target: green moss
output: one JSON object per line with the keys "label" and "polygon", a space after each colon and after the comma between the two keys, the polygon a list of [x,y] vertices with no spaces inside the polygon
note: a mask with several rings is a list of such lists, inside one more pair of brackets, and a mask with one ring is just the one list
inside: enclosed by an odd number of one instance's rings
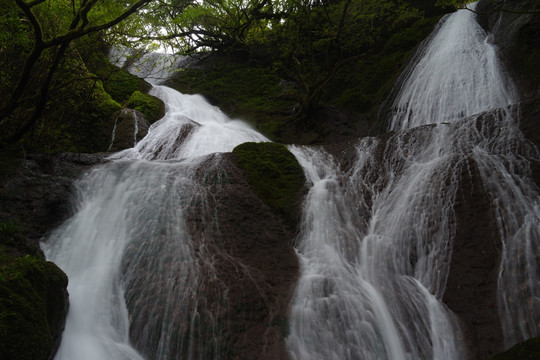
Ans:
{"label": "green moss", "polygon": [[536,337],[525,341],[514,346],[510,349],[502,353],[490,358],[490,360],[529,360],[540,359],[540,337]]}
{"label": "green moss", "polygon": [[110,63],[104,54],[98,52],[92,55],[87,63],[88,69],[102,80],[104,90],[111,95],[113,99],[120,103],[123,103],[129,99],[134,91],[139,91],[145,93],[152,87],[144,80],[136,76],[131,74],[127,71],[119,68]]}
{"label": "green moss", "polygon": [[127,107],[142,112],[146,120],[152,123],[160,119],[164,116],[165,112],[165,105],[162,100],[154,96],[142,93],[139,91],[135,91],[131,96],[125,105]]}
{"label": "green moss", "polygon": [[293,225],[296,220],[297,207],[299,203],[301,192],[305,182],[305,178],[301,167],[294,156],[284,145],[273,143],[244,143],[233,149],[238,166],[245,171],[249,183],[252,188],[265,203],[277,214],[286,220],[288,224]]}
{"label": "green moss", "polygon": [[248,65],[233,58],[227,60],[228,64],[211,68],[192,68],[179,71],[175,77],[167,82],[167,85],[187,94],[201,94],[232,117],[240,118],[253,124],[258,130],[271,139],[277,141],[287,141],[291,139],[284,139],[281,129],[290,121],[293,107],[297,100],[293,91],[285,86],[280,78],[268,67]]}
{"label": "green moss", "polygon": [[17,259],[11,263],[0,268],[0,353],[5,359],[24,360],[48,359],[52,350],[54,339],[59,333],[65,312],[64,290],[67,285],[67,276],[54,264],[29,255]]}
{"label": "green moss", "polygon": [[110,142],[110,138],[114,122],[113,114],[120,110],[122,107],[105,89],[101,81],[98,81],[92,84],[88,84],[90,96],[82,103],[73,102],[70,108],[66,109],[70,120],[65,124],[59,124],[50,127],[48,136],[43,138],[43,144],[50,147],[47,152],[52,153],[60,151],[89,152],[87,153],[106,151]]}

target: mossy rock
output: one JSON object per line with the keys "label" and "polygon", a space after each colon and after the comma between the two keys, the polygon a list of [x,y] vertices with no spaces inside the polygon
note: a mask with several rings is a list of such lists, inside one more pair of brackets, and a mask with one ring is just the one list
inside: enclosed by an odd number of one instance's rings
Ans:
{"label": "mossy rock", "polygon": [[153,123],[158,120],[162,118],[165,114],[165,105],[162,100],[156,97],[151,95],[145,94],[139,91],[135,91],[128,100],[125,105],[127,107],[141,112],[149,123]]}
{"label": "mossy rock", "polygon": [[490,358],[490,360],[533,360],[540,359],[540,337],[539,337],[529,339],[514,346],[508,350],[502,353]]}
{"label": "mossy rock", "polygon": [[14,259],[11,263],[0,267],[0,353],[3,359],[18,360],[47,360],[57,348],[63,328],[67,311],[67,276],[54,264],[30,255]]}
{"label": "mossy rock", "polygon": [[[53,148],[47,152],[52,153],[60,151],[86,152],[90,153],[106,151],[109,145],[114,122],[113,114],[117,112],[123,107],[106,91],[103,83],[98,80],[93,88],[92,97],[82,104],[74,104],[73,110],[77,110],[78,118],[73,117],[67,128],[51,128],[51,132],[57,131],[59,135],[70,136],[65,142],[72,145],[66,149],[62,148]],[[49,135],[55,139],[55,133]],[[47,143],[54,144],[50,139]]]}
{"label": "mossy rock", "polygon": [[294,156],[284,145],[275,143],[254,143],[250,142],[239,145],[233,149],[238,166],[245,171],[249,183],[252,188],[258,195],[275,213],[283,218],[289,226],[294,226],[297,220],[298,208],[300,202],[301,194],[305,181],[303,170]]}
{"label": "mossy rock", "polygon": [[130,73],[126,69],[121,69],[110,63],[105,54],[99,53],[95,53],[87,62],[87,66],[90,71],[98,76],[102,80],[105,91],[111,95],[113,99],[120,103],[123,103],[128,100],[135,91],[139,91],[145,93],[149,91],[151,86],[148,82]]}
{"label": "mossy rock", "polygon": [[295,91],[284,84],[283,80],[269,67],[249,65],[232,57],[226,59],[222,66],[183,69],[177,72],[174,78],[168,80],[165,84],[185,94],[202,94],[214,105],[218,106],[231,117],[242,119],[250,123],[263,134],[274,141],[283,142],[293,141],[284,137],[285,129],[291,119],[292,111],[297,100]]}

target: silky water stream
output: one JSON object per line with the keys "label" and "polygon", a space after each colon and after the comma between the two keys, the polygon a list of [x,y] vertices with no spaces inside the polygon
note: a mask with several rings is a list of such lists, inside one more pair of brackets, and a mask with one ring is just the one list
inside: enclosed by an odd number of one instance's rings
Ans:
{"label": "silky water stream", "polygon": [[[461,172],[476,168],[492,204],[502,247],[498,284],[498,311],[506,347],[539,334],[540,313],[538,273],[540,237],[540,199],[537,187],[531,180],[528,159],[538,159],[538,150],[525,140],[519,129],[519,119],[506,107],[518,101],[514,87],[497,57],[497,51],[471,11],[459,11],[444,18],[413,59],[401,78],[393,102],[388,129],[393,132],[385,143],[373,138],[364,139],[356,145],[356,157],[352,166],[344,169],[323,149],[290,147],[304,169],[311,187],[304,206],[301,230],[297,240],[297,249],[301,262],[301,276],[293,297],[291,313],[291,335],[286,339],[291,357],[296,360],[329,359],[464,359],[468,357],[464,336],[455,316],[442,301],[449,274],[456,228],[455,207]],[[471,116],[492,109],[489,120]]]}
{"label": "silky water stream", "polygon": [[205,280],[212,278],[212,257],[205,253],[210,244],[195,242],[187,224],[190,211],[198,210],[201,231],[217,226],[206,201],[208,194],[201,174],[210,174],[219,167],[219,152],[229,152],[238,144],[249,141],[259,142],[268,140],[242,122],[231,120],[199,96],[183,95],[167,87],[155,86],[151,92],[166,103],[166,116],[151,126],[148,135],[133,148],[112,155],[109,163],[96,167],[76,183],[76,197],[73,203],[75,214],[42,244],[46,255],[69,275],[70,308],[64,333],[56,360],[178,359],[213,359],[219,357],[219,342],[214,340],[218,332],[215,316],[227,302],[226,293],[219,283],[212,284],[212,308],[197,294]]}

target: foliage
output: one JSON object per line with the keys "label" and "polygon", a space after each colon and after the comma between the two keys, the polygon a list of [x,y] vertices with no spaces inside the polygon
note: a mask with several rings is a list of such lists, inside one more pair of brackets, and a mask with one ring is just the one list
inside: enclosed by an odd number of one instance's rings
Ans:
{"label": "foliage", "polygon": [[212,102],[233,117],[237,117],[251,121],[256,128],[268,137],[276,141],[285,141],[284,127],[290,119],[296,99],[293,89],[278,76],[269,67],[250,65],[233,57],[215,59],[214,67],[204,68],[189,68],[181,71],[172,79],[166,83],[184,93],[202,93]]}
{"label": "foliage", "polygon": [[21,140],[30,151],[39,151],[49,153],[54,153],[63,151],[82,152],[93,152],[106,151],[110,141],[110,136],[114,123],[113,114],[121,109],[121,105],[110,96],[105,90],[102,81],[93,74],[89,72],[82,60],[75,58],[72,62],[69,56],[61,67],[63,83],[58,83],[52,87],[49,97],[54,106],[47,107],[43,112],[42,121],[37,123],[35,129]]}
{"label": "foliage", "polygon": [[85,62],[90,72],[100,79],[103,85],[103,89],[116,101],[121,104],[125,103],[131,96],[133,92],[138,91],[146,93],[152,87],[146,81],[130,73],[124,69],[119,68],[110,63],[106,57],[104,49],[97,49],[90,54]]}
{"label": "foliage", "polygon": [[277,214],[286,220],[291,225],[296,221],[297,207],[300,202],[301,191],[305,182],[305,177],[301,167],[292,153],[283,145],[275,143],[244,143],[233,149],[238,166],[245,171],[249,183],[251,187],[266,204]]}
{"label": "foliage", "polygon": [[108,29],[124,21],[132,14],[138,11],[151,0],[138,0],[118,2],[113,0],[84,0],[70,3],[59,0],[37,0],[29,2],[22,0],[15,0],[16,7],[13,3],[6,7],[9,11],[7,16],[0,18],[0,38],[10,34],[18,23],[18,28],[23,28],[24,38],[20,40],[21,49],[13,44],[9,49],[18,60],[18,64],[14,63],[9,73],[19,75],[12,78],[6,76],[0,79],[0,87],[11,95],[0,101],[0,126],[4,130],[2,134],[9,143],[17,142],[27,133],[35,128],[47,106],[51,88],[55,80],[58,69],[62,66],[65,55],[74,49],[71,44],[92,34]]}
{"label": "foliage", "polygon": [[296,93],[301,112],[306,118],[318,113],[321,99],[329,84],[343,68],[363,60],[374,52],[380,52],[390,35],[398,29],[410,26],[424,17],[423,12],[413,7],[406,0],[340,0],[329,2],[305,0],[294,0],[282,1],[260,0],[247,2],[239,0],[209,0],[186,5],[183,12],[170,19],[177,27],[176,32],[184,37],[183,47],[189,51],[204,49],[240,55],[274,69],[277,75],[297,84]]}
{"label": "foliage", "polygon": [[154,96],[142,93],[139,91],[135,91],[128,100],[125,105],[127,107],[138,111],[142,113],[148,122],[152,123],[160,119],[164,116],[165,112],[165,106],[162,100]]}

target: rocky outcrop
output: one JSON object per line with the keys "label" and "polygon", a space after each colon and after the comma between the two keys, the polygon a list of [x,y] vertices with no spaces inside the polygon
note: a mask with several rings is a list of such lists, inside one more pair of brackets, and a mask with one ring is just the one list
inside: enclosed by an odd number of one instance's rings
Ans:
{"label": "rocky outcrop", "polygon": [[24,230],[24,234],[33,246],[37,246],[39,240],[50,230],[61,223],[70,213],[70,204],[71,188],[73,181],[92,166],[104,160],[102,155],[98,154],[94,155],[66,153],[52,156],[44,155],[28,155],[23,161],[17,172],[8,178],[2,178],[0,185],[0,221],[20,224]]}
{"label": "rocky outcrop", "polygon": [[[284,341],[288,333],[288,305],[298,273],[298,260],[291,244],[295,234],[275,212],[259,198],[247,182],[244,172],[237,167],[233,155],[225,154],[221,160],[219,172],[223,171],[225,181],[214,183],[212,187],[209,208],[214,209],[220,225],[216,229],[200,228],[204,223],[196,220],[201,214],[193,213],[190,221],[192,232],[214,240],[217,248],[216,259],[217,278],[228,288],[228,307],[224,309],[223,318],[227,319],[226,327],[231,331],[224,335],[223,358],[284,360],[288,358]],[[212,289],[212,279],[207,279],[207,289]]]}
{"label": "rocky outcrop", "polygon": [[493,34],[493,41],[499,49],[503,59],[511,72],[521,94],[524,99],[531,99],[540,96],[540,69],[538,65],[540,61],[540,17],[538,4],[537,0],[523,0],[519,1],[503,0],[483,0],[478,5],[479,21],[487,30]]}
{"label": "rocky outcrop", "polygon": [[37,242],[49,231],[67,217],[70,212],[70,190],[74,179],[91,166],[101,161],[101,156],[77,154],[62,154],[55,156],[38,155],[28,156],[22,160],[17,169],[8,176],[4,173],[0,178],[0,352],[2,359],[27,360],[46,360],[51,359],[59,345],[68,309],[67,276],[54,264],[45,260]]}
{"label": "rocky outcrop", "polygon": [[[188,236],[179,235],[177,240],[166,233],[153,235],[144,245],[134,240],[129,246],[123,261],[124,268],[128,269],[125,281],[127,307],[131,314],[130,334],[133,345],[149,359],[166,352],[168,358],[235,359],[267,359],[284,360],[288,358],[284,342],[288,329],[288,304],[298,271],[298,262],[291,243],[295,234],[282,218],[258,196],[247,181],[245,172],[236,165],[235,155],[229,153],[211,155],[190,174],[198,185],[187,197],[189,205],[185,209]],[[190,256],[177,250],[173,253],[162,251],[173,248],[174,241],[190,246]],[[167,310],[171,303],[175,304],[173,312]],[[160,341],[164,335],[168,340]],[[167,274],[165,279],[159,274]],[[182,302],[174,301],[182,297]]]}
{"label": "rocky outcrop", "polygon": [[48,360],[52,358],[59,345],[68,309],[67,276],[56,265],[34,256],[28,255],[11,260],[7,260],[5,254],[1,253],[2,262],[9,261],[0,268],[0,352],[2,359],[19,360]]}
{"label": "rocky outcrop", "polygon": [[160,99],[154,96],[140,92],[141,91],[135,91],[131,96],[125,105],[128,108],[130,108],[142,113],[146,120],[151,124],[162,118],[165,114],[165,106],[164,102]]}
{"label": "rocky outcrop", "polygon": [[124,108],[114,115],[114,125],[111,136],[111,143],[108,149],[108,151],[114,152],[134,147],[136,143],[142,139],[148,133],[149,125],[142,113],[136,110]]}

